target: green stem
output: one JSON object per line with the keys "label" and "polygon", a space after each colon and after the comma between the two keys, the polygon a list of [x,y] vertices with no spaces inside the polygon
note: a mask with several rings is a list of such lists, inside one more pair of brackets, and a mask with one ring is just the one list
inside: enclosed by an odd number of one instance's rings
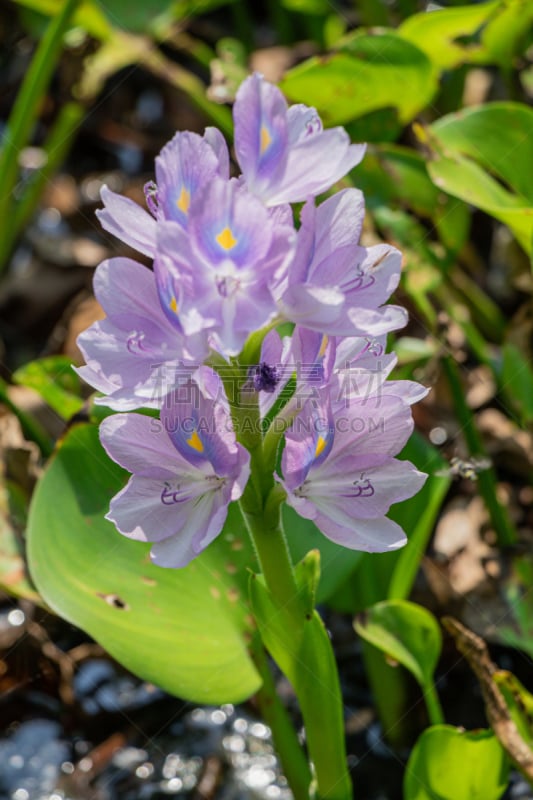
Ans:
{"label": "green stem", "polygon": [[318,615],[310,612],[306,605],[306,589],[297,585],[285,537],[281,526],[279,494],[274,490],[269,497],[263,509],[258,512],[251,507],[252,503],[245,493],[241,501],[241,509],[257,553],[273,608],[267,622],[259,620],[261,634],[270,652],[293,686],[298,699],[304,722],[309,755],[314,767],[316,779],[316,800],[351,800],[352,791],[345,750],[342,698],[334,655],[328,635]]}
{"label": "green stem", "polygon": [[[18,155],[29,140],[38,114],[40,105],[61,53],[64,34],[79,0],[65,0],[58,14],[51,20],[30,64],[10,115],[3,141],[2,151],[0,157],[0,218],[5,226],[10,217],[13,189],[18,173]],[[12,243],[10,238],[0,237],[0,270],[5,267]]]}
{"label": "green stem", "polygon": [[262,716],[271,729],[275,746],[280,758],[284,774],[288,781],[294,796],[295,800],[309,800],[309,790],[312,780],[312,776],[308,763],[288,714],[278,696],[273,678],[264,649],[257,636],[252,643],[252,658],[263,681],[262,687],[255,696]]}
{"label": "green stem", "polygon": [[[471,455],[476,456],[486,457],[485,450],[479,433],[476,426],[474,416],[466,401],[456,362],[451,356],[446,356],[442,361],[443,368],[449,384],[452,395],[457,416],[462,428]],[[496,476],[493,469],[490,467],[481,471],[478,476],[478,485],[491,519],[500,546],[508,546],[517,541],[517,534],[505,508],[501,504],[497,497],[497,485]]]}
{"label": "green stem", "polygon": [[434,684],[431,683],[423,687],[424,699],[431,725],[445,724],[445,720],[441,704]]}
{"label": "green stem", "polygon": [[[243,516],[257,555],[262,574],[271,593],[279,603],[289,610],[293,609],[297,612],[299,594],[291,558],[285,536],[281,526],[279,505],[275,508],[257,510],[255,494],[245,491],[240,503]],[[256,465],[252,464],[252,474]]]}

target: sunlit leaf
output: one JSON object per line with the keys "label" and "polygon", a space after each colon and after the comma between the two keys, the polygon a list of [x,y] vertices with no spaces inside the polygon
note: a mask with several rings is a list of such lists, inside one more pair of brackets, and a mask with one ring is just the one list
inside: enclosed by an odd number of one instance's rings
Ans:
{"label": "sunlit leaf", "polygon": [[414,747],[407,765],[404,781],[404,800],[499,800],[506,788],[509,766],[507,758],[498,740],[490,730],[467,731],[447,725],[436,725],[425,730]]}
{"label": "sunlit leaf", "polygon": [[72,368],[72,361],[67,356],[50,356],[27,364],[19,368],[12,376],[13,382],[34,389],[43,399],[61,418],[68,420],[80,410],[84,401],[79,395],[80,391],[80,380]]}
{"label": "sunlit leaf", "polygon": [[439,67],[448,69],[463,63],[475,62],[483,59],[484,49],[480,39],[476,36],[502,3],[496,1],[421,12],[410,17],[401,24],[398,31],[401,36],[415,44],[426,53],[433,63]]}
{"label": "sunlit leaf", "polygon": [[248,698],[261,684],[247,651],[248,609],[246,598],[247,567],[253,560],[237,507],[233,505],[225,531],[203,554],[184,569],[164,569],[151,565],[147,545],[124,538],[104,518],[110,499],[124,483],[125,473],[107,458],[98,441],[96,427],[85,425],[72,428],[50,463],[34,494],[28,529],[28,552],[31,575],[47,603],[60,615],[85,630],[132,672],[187,700],[210,703],[232,702]]}
{"label": "sunlit leaf", "polygon": [[425,687],[433,683],[433,673],[440,655],[442,639],[438,623],[432,614],[424,608],[412,602],[401,600],[390,600],[376,604],[357,617],[354,623],[355,630],[361,637],[409,670],[421,686]]}
{"label": "sunlit leaf", "polygon": [[436,67],[448,70],[461,64],[498,64],[503,67],[511,68],[514,55],[520,52],[527,43],[528,31],[533,15],[533,4],[527,0],[496,0],[496,1],[421,12],[406,19],[399,27],[399,34],[416,45],[426,53]]}
{"label": "sunlit leaf", "polygon": [[379,109],[391,108],[396,109],[400,122],[404,124],[413,118],[432,98],[437,88],[436,82],[430,62],[426,55],[414,45],[404,40],[391,31],[372,35],[357,34],[345,42],[341,50],[330,55],[311,58],[288,72],[281,84],[281,88],[292,101],[305,103],[316,108],[326,123],[332,125],[343,124]]}
{"label": "sunlit leaf", "polygon": [[529,177],[533,169],[533,141],[529,133],[533,126],[533,110],[519,103],[504,102],[488,104],[446,116],[431,126],[428,141],[433,153],[427,169],[436,185],[447,192],[485,211],[509,226],[526,252],[530,253],[533,234],[533,188]]}

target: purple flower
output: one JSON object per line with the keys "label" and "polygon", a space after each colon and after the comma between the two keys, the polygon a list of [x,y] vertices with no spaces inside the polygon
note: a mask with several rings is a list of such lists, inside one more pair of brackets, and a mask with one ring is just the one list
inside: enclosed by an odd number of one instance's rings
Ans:
{"label": "purple flower", "polygon": [[183,226],[187,225],[189,207],[197,192],[216,175],[229,178],[229,157],[226,145],[221,133],[215,128],[207,128],[203,137],[191,132],[179,132],[162,150],[156,160],[156,184],[150,183],[145,186],[146,199],[153,216],[129,199],[115,193],[103,186],[100,194],[105,208],[95,212],[103,228],[143,254],[153,258],[156,251],[157,223],[166,220],[174,220]]}
{"label": "purple flower", "polygon": [[168,222],[160,226],[154,267],[162,306],[169,320],[188,337],[206,331],[213,347],[227,357],[237,355],[249,334],[267,324],[276,314],[276,305],[271,292],[271,284],[279,279],[292,255],[295,237],[293,228],[274,219],[260,202],[235,181],[214,178],[191,202],[188,230],[175,223]]}
{"label": "purple flower", "polygon": [[400,397],[391,395],[380,396],[379,401],[354,403],[333,415],[328,390],[321,390],[319,400],[308,400],[287,435],[282,460],[283,485],[287,493],[287,501],[300,515],[313,521],[325,536],[345,547],[373,552],[395,549],[405,544],[406,538],[401,528],[385,516],[391,504],[409,498],[420,489],[426,478],[410,462],[397,460],[393,456],[399,452],[412,432],[413,424],[409,406]]}
{"label": "purple flower", "polygon": [[365,151],[365,145],[352,145],[344,128],[324,129],[315,109],[300,104],[289,107],[280,90],[255,73],[244,81],[238,90],[233,110],[235,133],[235,151],[247,187],[267,205],[272,206],[284,203],[303,201],[328,189],[361,161]]}
{"label": "purple flower", "polygon": [[104,262],[97,268],[94,278],[94,292],[106,314],[106,318],[95,323],[78,337],[78,344],[87,364],[76,370],[86,382],[107,396],[94,401],[114,409],[124,411],[141,407],[160,407],[164,397],[176,384],[189,378],[199,360],[204,358],[207,352],[206,337],[191,337],[186,340],[168,321],[160,306],[154,273],[140,264],[127,258],[116,258]]}
{"label": "purple flower", "polygon": [[382,394],[396,395],[409,405],[419,401],[428,394],[429,389],[417,382],[406,380],[386,380],[398,361],[396,353],[385,353],[385,336],[374,339],[367,337],[356,337],[336,338],[335,364],[331,376],[330,391],[334,412],[355,402],[377,402]]}
{"label": "purple flower", "polygon": [[377,245],[366,249],[358,244],[364,215],[363,195],[356,189],[347,189],[336,194],[316,208],[313,201],[308,201],[302,210],[295,257],[291,263],[286,277],[276,289],[280,311],[288,319],[308,328],[332,335],[351,336],[378,336],[404,326],[407,320],[406,310],[397,306],[383,306],[399,283],[401,270],[401,253],[389,245]]}
{"label": "purple flower", "polygon": [[136,413],[119,414],[106,418],[100,426],[100,439],[109,456],[132,474],[127,486],[113,498],[106,518],[112,521],[121,533],[132,539],[153,542],[151,556],[154,563],[166,567],[183,567],[204,550],[223,529],[229,503],[240,498],[249,476],[249,453],[236,441],[225,403],[217,402],[194,381],[190,381],[169,397],[161,413],[161,422]]}

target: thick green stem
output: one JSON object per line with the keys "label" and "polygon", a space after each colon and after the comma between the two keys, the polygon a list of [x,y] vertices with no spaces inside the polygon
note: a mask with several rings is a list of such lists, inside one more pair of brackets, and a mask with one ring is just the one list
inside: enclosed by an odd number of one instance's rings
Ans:
{"label": "thick green stem", "polygon": [[[447,356],[442,361],[443,368],[448,380],[454,403],[455,409],[471,454],[475,456],[487,456],[479,433],[476,426],[474,416],[466,401],[457,365],[451,356]],[[517,534],[505,508],[498,500],[496,478],[494,470],[490,467],[481,471],[478,476],[478,485],[488,511],[497,536],[499,546],[508,546],[516,542]]]}
{"label": "thick green stem", "polygon": [[351,782],[346,760],[342,698],[334,655],[328,635],[318,615],[306,606],[309,595],[305,587],[297,584],[285,537],[281,526],[279,494],[274,490],[269,497],[263,509],[252,509],[253,496],[244,496],[241,502],[244,517],[256,550],[267,589],[261,591],[259,585],[255,586],[256,602],[263,602],[258,619],[259,628],[265,645],[293,686],[299,702],[304,722],[309,755],[314,767],[317,800],[352,800]]}
{"label": "thick green stem", "polygon": [[[79,0],[65,0],[59,12],[51,21],[36,51],[13,106],[3,139],[0,161],[0,218],[4,224],[9,220],[13,189],[18,173],[18,157],[20,152],[26,145],[30,137],[46,90],[61,53],[64,34]],[[8,257],[11,241],[0,237],[0,270],[4,267]]]}
{"label": "thick green stem", "polygon": [[275,746],[280,758],[283,770],[291,788],[295,800],[309,800],[309,791],[312,780],[312,776],[308,763],[288,714],[278,696],[273,678],[263,646],[257,636],[252,645],[252,658],[263,680],[262,686],[256,695],[256,699],[263,718],[271,729]]}
{"label": "thick green stem", "polygon": [[241,501],[241,509],[257,555],[262,574],[271,593],[281,605],[290,610],[298,606],[299,593],[295,578],[294,571],[287,543],[281,526],[279,504],[277,508],[270,508],[258,509],[255,505],[255,498],[246,491]]}

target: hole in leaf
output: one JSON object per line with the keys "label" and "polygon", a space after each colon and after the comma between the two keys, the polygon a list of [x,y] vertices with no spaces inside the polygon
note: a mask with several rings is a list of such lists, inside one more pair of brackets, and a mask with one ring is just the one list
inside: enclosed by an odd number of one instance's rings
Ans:
{"label": "hole in leaf", "polygon": [[122,610],[129,610],[129,605],[117,595],[112,593],[97,593],[97,596],[104,600],[107,604],[115,608]]}

